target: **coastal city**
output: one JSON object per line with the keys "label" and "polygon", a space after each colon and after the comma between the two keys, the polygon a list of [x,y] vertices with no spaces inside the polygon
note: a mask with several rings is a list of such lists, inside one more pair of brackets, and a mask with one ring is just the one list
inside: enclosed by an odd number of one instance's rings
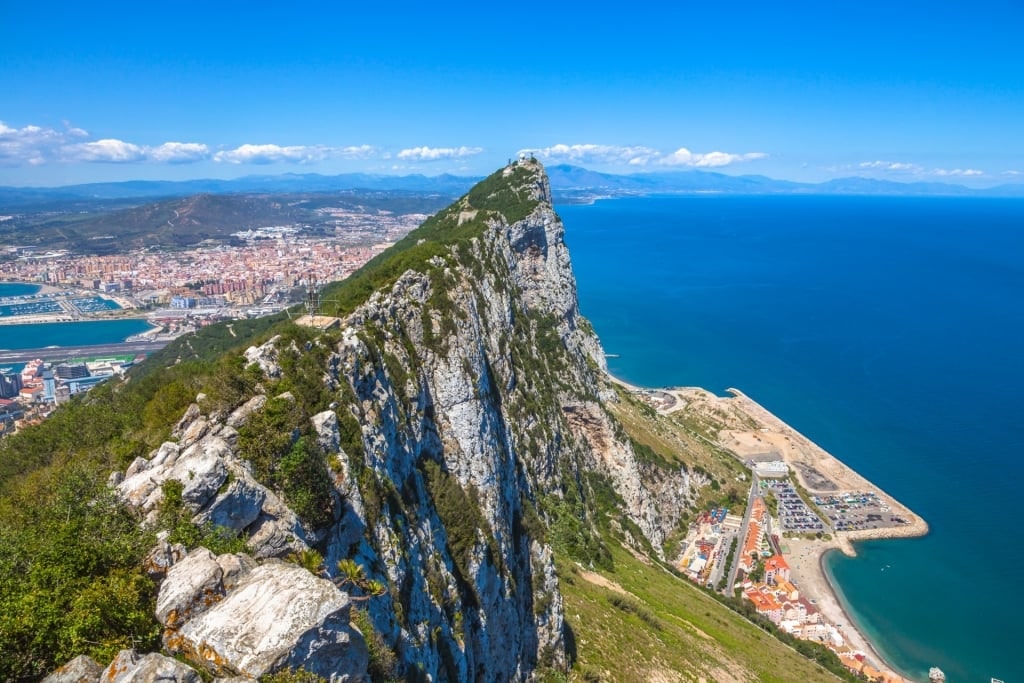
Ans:
{"label": "coastal city", "polygon": [[0,394],[0,437],[44,420],[58,405],[112,377],[121,376],[150,352],[174,339],[220,320],[256,317],[273,314],[300,300],[309,286],[342,279],[421,223],[426,215],[322,208],[336,226],[334,236],[307,236],[299,225],[253,228],[235,234],[240,245],[203,246],[173,251],[141,251],[107,256],[84,256],[62,251],[44,251],[8,245],[0,256],[0,281],[31,284],[30,291],[0,297],[0,326],[137,318],[149,324],[150,329],[116,344],[106,345],[97,356],[61,357],[62,349],[46,349],[46,358],[22,358],[24,352],[0,352]]}

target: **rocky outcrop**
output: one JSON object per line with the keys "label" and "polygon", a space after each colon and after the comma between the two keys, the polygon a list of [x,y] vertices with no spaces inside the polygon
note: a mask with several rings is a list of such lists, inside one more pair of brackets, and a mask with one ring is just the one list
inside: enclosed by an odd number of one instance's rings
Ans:
{"label": "rocky outcrop", "polygon": [[310,534],[296,514],[287,507],[278,495],[258,481],[237,448],[237,433],[231,424],[242,426],[251,415],[263,409],[267,399],[260,395],[249,400],[230,415],[224,423],[204,413],[197,403],[192,404],[174,430],[180,442],[166,442],[151,454],[150,459],[137,458],[121,477],[112,478],[122,499],[145,514],[151,524],[158,524],[158,513],[163,497],[163,484],[172,480],[182,483],[182,497],[196,524],[211,524],[249,537],[249,545],[256,558],[277,557],[309,549]]}
{"label": "rocky outcrop", "polygon": [[[156,614],[165,627],[164,642],[169,651],[183,656],[218,676],[242,675],[255,678],[283,669],[303,669],[333,681],[361,681],[366,676],[368,653],[363,635],[350,624],[350,598],[327,580],[318,578],[299,566],[272,560],[255,567],[244,561],[233,576],[224,571],[226,566],[240,565],[236,556],[214,558],[206,549],[198,549],[171,570],[161,588]],[[229,589],[224,583],[233,579],[238,582]]]}

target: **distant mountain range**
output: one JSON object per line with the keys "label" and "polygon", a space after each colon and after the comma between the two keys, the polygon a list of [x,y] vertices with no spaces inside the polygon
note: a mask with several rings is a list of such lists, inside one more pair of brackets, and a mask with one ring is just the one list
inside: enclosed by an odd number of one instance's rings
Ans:
{"label": "distant mountain range", "polygon": [[[934,195],[1024,197],[1024,183],[981,189],[951,183],[929,182],[899,182],[859,177],[840,178],[820,183],[805,183],[773,179],[758,175],[736,176],[700,170],[642,173],[626,175],[603,173],[571,165],[552,165],[547,170],[557,200],[580,201],[597,196],[694,192],[715,192],[741,194],[854,194],[877,195]],[[395,191],[456,196],[466,191],[481,178],[444,174],[436,176],[414,175],[401,176],[353,173],[329,176],[318,174],[286,174],[267,176],[249,176],[231,180],[206,179],[182,181],[134,181],[73,185],[54,188],[0,187],[0,210],[58,202],[102,201],[184,196],[195,194],[329,192],[345,190]]]}

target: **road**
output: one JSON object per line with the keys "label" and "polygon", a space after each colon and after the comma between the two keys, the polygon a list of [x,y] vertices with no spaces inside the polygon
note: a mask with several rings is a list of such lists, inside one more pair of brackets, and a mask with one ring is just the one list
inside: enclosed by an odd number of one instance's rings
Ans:
{"label": "road", "polygon": [[732,589],[735,583],[744,544],[755,498],[760,496],[759,480],[755,472],[751,471],[752,481],[745,512],[740,529],[738,533],[738,539],[737,550],[734,556],[732,565],[729,569],[728,580],[726,586],[726,595],[732,595]]}
{"label": "road", "polygon": [[59,360],[77,358],[96,358],[100,357],[154,352],[163,348],[168,344],[170,340],[148,341],[141,341],[94,345],[67,346],[12,350],[0,350],[0,365],[29,362],[34,359],[53,360]]}

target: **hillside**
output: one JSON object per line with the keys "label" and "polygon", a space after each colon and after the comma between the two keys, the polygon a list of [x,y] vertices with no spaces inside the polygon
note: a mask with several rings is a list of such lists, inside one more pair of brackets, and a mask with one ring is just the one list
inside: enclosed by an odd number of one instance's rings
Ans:
{"label": "hillside", "polygon": [[338,208],[357,212],[430,213],[446,205],[451,196],[399,191],[326,192],[309,192],[290,194],[197,194],[126,206],[130,200],[62,198],[28,207],[10,207],[13,217],[0,223],[0,243],[42,249],[64,249],[83,254],[109,254],[144,248],[183,248],[206,241],[230,243],[232,233],[260,227],[301,225],[306,234],[334,234],[333,217],[317,210],[325,207]]}
{"label": "hillside", "polygon": [[271,330],[210,328],[173,344],[122,383],[104,385],[39,426],[0,443],[0,679],[36,679],[79,654],[62,679],[98,680],[103,665],[119,675],[193,681],[203,675],[260,677],[296,668],[332,680],[837,680],[833,675],[709,595],[672,575],[664,553],[696,504],[727,492],[737,465],[693,435],[701,426],[664,421],[617,390],[606,375],[601,345],[578,309],[575,280],[544,168],[532,160],[503,167],[348,279],[323,291],[323,313],[339,316],[341,324],[324,331],[280,320]]}

